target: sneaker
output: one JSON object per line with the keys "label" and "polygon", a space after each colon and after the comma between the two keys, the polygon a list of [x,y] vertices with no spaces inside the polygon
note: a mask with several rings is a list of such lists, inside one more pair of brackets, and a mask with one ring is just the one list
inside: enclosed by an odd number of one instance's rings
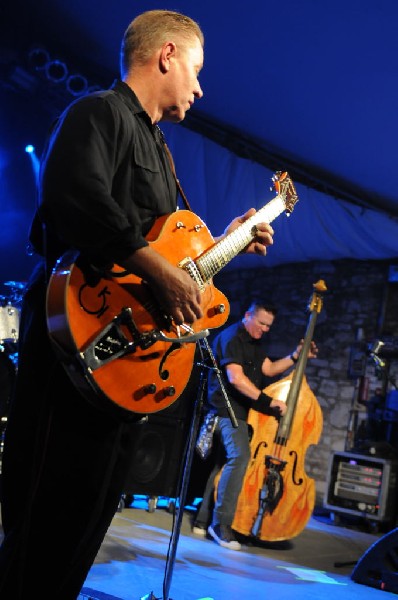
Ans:
{"label": "sneaker", "polygon": [[205,526],[200,523],[194,523],[193,526],[192,530],[193,534],[200,535],[198,536],[205,537],[207,532],[207,531]]}
{"label": "sneaker", "polygon": [[226,526],[218,524],[216,525],[210,525],[208,529],[209,535],[221,546],[233,550],[241,550],[241,544],[236,540],[233,532],[230,526]]}

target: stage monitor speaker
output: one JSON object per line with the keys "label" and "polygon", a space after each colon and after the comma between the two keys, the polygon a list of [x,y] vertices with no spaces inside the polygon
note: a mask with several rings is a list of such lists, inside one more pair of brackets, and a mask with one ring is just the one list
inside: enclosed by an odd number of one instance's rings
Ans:
{"label": "stage monitor speaker", "polygon": [[185,450],[189,436],[191,424],[199,387],[200,373],[198,369],[194,368],[187,386],[179,398],[166,409],[149,415],[147,422],[137,426],[137,437],[125,486],[125,494],[173,497],[177,497],[179,479],[182,475]]}
{"label": "stage monitor speaker", "polygon": [[394,529],[375,542],[364,554],[358,561],[351,575],[351,579],[358,583],[397,594],[398,592],[398,529]]}
{"label": "stage monitor speaker", "polygon": [[132,458],[130,470],[125,485],[125,494],[176,497],[178,486],[178,482],[183,466],[184,449],[188,433],[186,423],[182,420],[176,420],[154,416],[150,416],[148,422],[137,427],[137,438]]}

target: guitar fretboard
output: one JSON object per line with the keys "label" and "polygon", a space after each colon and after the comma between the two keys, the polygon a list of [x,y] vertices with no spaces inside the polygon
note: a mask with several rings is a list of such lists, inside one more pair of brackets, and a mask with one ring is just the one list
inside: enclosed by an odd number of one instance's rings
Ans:
{"label": "guitar fretboard", "polygon": [[198,258],[195,262],[202,276],[204,282],[208,281],[236,256],[252,241],[256,234],[255,228],[258,223],[263,222],[270,223],[287,208],[283,197],[279,194],[265,206],[232,232]]}

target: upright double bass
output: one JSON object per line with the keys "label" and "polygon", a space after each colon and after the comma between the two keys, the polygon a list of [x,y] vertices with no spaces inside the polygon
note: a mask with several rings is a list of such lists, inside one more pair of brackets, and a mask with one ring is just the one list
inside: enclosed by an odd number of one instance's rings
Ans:
{"label": "upright double bass", "polygon": [[323,421],[322,412],[318,402],[307,382],[304,374],[317,317],[322,308],[322,295],[327,289],[323,280],[319,280],[314,286],[314,291],[309,303],[310,316],[301,352],[295,368],[288,376],[265,388],[264,392],[270,396],[286,401],[287,409],[285,414],[278,422],[274,417],[268,416],[251,409],[248,416],[248,422],[253,431],[251,442],[251,459],[247,468],[238,501],[232,528],[241,534],[265,541],[280,541],[290,539],[296,536],[304,529],[314,509],[316,492],[314,480],[305,474],[305,457],[308,447],[318,443],[322,431]]}

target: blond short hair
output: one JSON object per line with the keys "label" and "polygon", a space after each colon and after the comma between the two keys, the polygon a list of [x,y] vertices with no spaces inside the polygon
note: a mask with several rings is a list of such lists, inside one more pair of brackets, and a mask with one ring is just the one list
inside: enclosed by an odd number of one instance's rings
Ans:
{"label": "blond short hair", "polygon": [[204,36],[199,24],[189,17],[175,11],[161,10],[152,10],[143,13],[136,17],[129,25],[124,34],[121,46],[120,57],[120,67],[122,78],[133,64],[145,64],[152,55],[154,51],[161,47],[165,41],[175,38],[181,43],[188,42],[192,42],[193,38],[197,36],[203,48],[204,44]]}

